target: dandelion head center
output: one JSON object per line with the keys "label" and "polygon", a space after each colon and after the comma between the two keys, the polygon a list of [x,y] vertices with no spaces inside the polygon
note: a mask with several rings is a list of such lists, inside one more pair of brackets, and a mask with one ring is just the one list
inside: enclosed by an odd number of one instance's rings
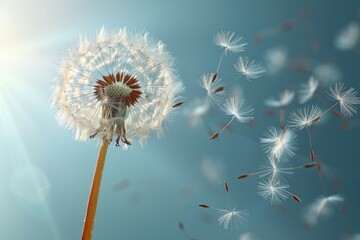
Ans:
{"label": "dandelion head center", "polygon": [[129,97],[131,92],[132,91],[130,87],[125,84],[121,82],[118,82],[111,84],[105,87],[105,92],[106,96],[111,97],[109,98],[118,97]]}
{"label": "dandelion head center", "polygon": [[113,104],[119,104],[127,106],[131,106],[138,102],[139,98],[140,98],[142,93],[140,90],[140,86],[138,81],[135,77],[125,73],[121,72],[116,74],[117,75],[111,74],[112,75],[103,76],[103,79],[97,81],[94,87],[94,93],[99,100],[103,101],[107,99]]}

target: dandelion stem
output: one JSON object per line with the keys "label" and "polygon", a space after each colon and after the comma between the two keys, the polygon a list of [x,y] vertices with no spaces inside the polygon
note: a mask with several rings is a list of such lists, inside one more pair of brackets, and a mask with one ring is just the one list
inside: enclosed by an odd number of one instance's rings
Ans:
{"label": "dandelion stem", "polygon": [[313,149],[312,145],[312,141],[309,127],[307,127],[308,136],[309,140],[310,149],[312,150]]}
{"label": "dandelion stem", "polygon": [[82,240],[91,240],[95,217],[97,205],[101,182],[103,169],[104,167],[106,155],[109,143],[108,139],[104,137],[102,143],[99,153],[97,162],[90,191],[87,208],[85,217],[83,230],[82,235]]}
{"label": "dandelion stem", "polygon": [[224,49],[220,58],[217,68],[215,73],[218,73],[219,70],[224,56],[225,54],[225,49]]}
{"label": "dandelion stem", "polygon": [[329,108],[323,112],[320,116],[320,117],[329,111],[336,106],[339,102],[337,102],[334,104]]}
{"label": "dandelion stem", "polygon": [[279,113],[280,128],[283,129],[285,129],[285,106],[280,106]]}
{"label": "dandelion stem", "polygon": [[218,132],[219,134],[223,132],[227,127],[228,129],[228,127],[232,122],[235,118],[235,116],[233,116],[229,122]]}

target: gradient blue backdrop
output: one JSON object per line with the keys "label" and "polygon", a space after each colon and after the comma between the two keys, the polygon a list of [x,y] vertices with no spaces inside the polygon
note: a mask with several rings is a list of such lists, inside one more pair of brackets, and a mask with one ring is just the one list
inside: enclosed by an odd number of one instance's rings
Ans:
{"label": "gradient blue backdrop", "polygon": [[[341,71],[343,83],[360,90],[360,78],[359,58],[355,51],[341,52],[334,47],[333,41],[338,31],[352,21],[359,22],[359,1],[314,0],[310,1],[281,0],[185,1],[90,1],[0,0],[0,239],[19,240],[25,239],[38,240],[80,239],[90,185],[98,151],[96,144],[74,141],[72,133],[56,125],[54,110],[50,109],[50,90],[58,70],[58,62],[68,49],[78,43],[79,34],[92,35],[103,25],[112,30],[121,27],[148,31],[155,37],[164,41],[175,58],[178,72],[186,88],[186,97],[200,94],[198,80],[202,74],[213,72],[222,51],[212,43],[212,38],[219,30],[231,30],[242,36],[249,42],[246,54],[263,63],[265,50],[279,46],[287,47],[289,58],[306,56],[320,62],[333,61]],[[299,73],[286,69],[275,75],[262,77],[250,83],[244,80],[240,82],[244,95],[256,108],[256,126],[251,128],[238,124],[233,125],[232,132],[222,135],[218,141],[210,141],[205,127],[189,128],[181,111],[168,126],[165,136],[159,140],[153,135],[143,148],[135,143],[128,152],[110,146],[105,167],[94,232],[94,239],[187,239],[178,228],[178,221],[183,222],[188,232],[197,239],[238,239],[242,233],[250,232],[258,239],[341,239],[348,233],[358,233],[360,224],[359,162],[360,156],[359,142],[360,128],[341,130],[337,119],[331,119],[314,130],[314,142],[322,159],[341,182],[343,188],[336,190],[328,184],[329,194],[341,193],[345,196],[348,213],[344,215],[338,208],[332,217],[323,220],[313,229],[306,229],[301,221],[305,207],[322,194],[318,174],[311,170],[296,173],[289,181],[291,189],[304,200],[301,204],[288,200],[279,206],[272,206],[257,195],[257,178],[237,182],[233,180],[239,173],[255,170],[265,158],[258,141],[267,126],[277,121],[264,115],[264,99],[274,96],[287,87],[294,90],[309,77],[309,73]],[[199,202],[224,207],[233,200],[242,209],[248,209],[250,213],[247,226],[226,231],[216,223],[216,213],[196,207]],[[231,197],[224,193],[221,182],[214,184],[207,181],[201,170],[201,162],[205,157],[221,161],[231,189]],[[298,19],[305,8],[312,9],[313,15],[290,31],[267,39],[257,44],[253,42],[254,36],[261,30],[281,25],[284,21]],[[293,163],[304,163],[308,152],[306,137],[300,132],[298,154]],[[223,79],[230,78],[235,74],[232,65],[236,56],[225,58],[222,70]],[[113,191],[113,186],[125,180],[131,184],[122,191]],[[227,119],[225,115],[210,121],[214,129]],[[315,37],[321,45],[319,51],[312,51],[311,42]],[[351,120],[358,126],[359,116]]]}

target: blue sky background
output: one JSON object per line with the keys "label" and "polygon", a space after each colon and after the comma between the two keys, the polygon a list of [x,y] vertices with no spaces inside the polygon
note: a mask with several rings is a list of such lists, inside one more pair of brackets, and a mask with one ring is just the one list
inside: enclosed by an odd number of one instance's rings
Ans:
{"label": "blue sky background", "polygon": [[[286,47],[289,61],[303,57],[311,59],[311,68],[326,62],[332,62],[341,72],[341,82],[360,91],[359,44],[350,51],[339,51],[334,45],[334,39],[340,30],[352,22],[359,23],[360,1],[290,1],[286,0],[192,1],[86,1],[0,0],[0,239],[68,240],[80,238],[90,185],[99,147],[90,141],[85,143],[75,141],[72,132],[59,127],[55,119],[55,112],[50,109],[51,88],[59,68],[59,62],[69,48],[77,44],[80,34],[93,36],[102,25],[111,30],[123,27],[150,32],[152,36],[165,42],[168,49],[176,59],[176,68],[186,88],[185,97],[200,95],[199,80],[202,74],[214,72],[222,50],[212,43],[213,36],[220,30],[231,30],[244,37],[248,43],[246,54],[260,62],[265,63],[264,55],[267,50],[276,47]],[[244,96],[255,108],[255,125],[251,127],[236,123],[216,141],[210,141],[205,125],[189,128],[184,110],[180,109],[173,122],[167,125],[165,136],[158,140],[154,134],[143,148],[135,143],[127,152],[111,146],[108,153],[97,212],[93,239],[187,239],[178,227],[178,222],[183,222],[189,234],[199,240],[210,239],[239,239],[240,235],[249,232],[258,239],[345,239],[353,233],[360,233],[360,191],[359,158],[360,117],[356,114],[350,121],[347,129],[340,128],[340,120],[330,115],[326,121],[313,129],[313,141],[318,155],[341,184],[341,188],[334,188],[331,183],[334,178],[327,179],[326,184],[329,194],[343,194],[346,203],[335,209],[332,217],[321,219],[316,227],[309,229],[304,226],[302,218],[306,207],[322,194],[319,177],[314,169],[298,171],[289,179],[290,189],[302,198],[301,205],[289,199],[274,207],[257,195],[257,177],[235,181],[238,174],[257,170],[265,158],[258,141],[268,125],[278,124],[276,117],[268,117],[263,112],[269,109],[264,104],[264,100],[277,94],[287,88],[297,91],[299,84],[307,81],[312,72],[299,72],[286,67],[276,74],[264,76],[251,82],[241,79],[233,87],[241,87]],[[233,202],[241,209],[246,209],[250,212],[247,225],[238,229],[225,230],[216,223],[217,212],[196,207],[200,203],[206,203],[223,209]],[[210,159],[222,166],[223,180],[214,183],[207,180],[201,168],[204,159]],[[308,144],[305,132],[298,132],[298,151],[290,165],[305,164],[308,160]],[[275,28],[290,20],[296,23],[292,30],[269,37],[258,43],[253,38],[262,30]],[[225,57],[220,76],[225,80],[233,79],[234,73],[233,66],[238,54]],[[206,120],[213,130],[218,129],[230,118],[215,110]],[[226,194],[222,186],[225,179],[230,183],[230,194]],[[319,50],[312,49],[313,40],[318,40]],[[305,17],[301,13],[310,8],[312,15]],[[288,107],[292,110],[299,106],[296,101]],[[341,211],[345,205],[348,211]],[[325,87],[320,93],[324,96]],[[315,99],[311,103],[320,103]]]}

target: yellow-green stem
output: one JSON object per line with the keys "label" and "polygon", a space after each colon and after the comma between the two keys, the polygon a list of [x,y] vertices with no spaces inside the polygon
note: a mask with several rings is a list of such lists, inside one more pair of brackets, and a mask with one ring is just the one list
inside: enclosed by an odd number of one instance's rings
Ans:
{"label": "yellow-green stem", "polygon": [[104,167],[106,156],[107,151],[109,143],[108,139],[104,138],[100,149],[96,166],[90,191],[87,208],[85,217],[83,230],[82,235],[82,240],[91,240],[95,217],[97,205],[101,182],[103,169]]}

